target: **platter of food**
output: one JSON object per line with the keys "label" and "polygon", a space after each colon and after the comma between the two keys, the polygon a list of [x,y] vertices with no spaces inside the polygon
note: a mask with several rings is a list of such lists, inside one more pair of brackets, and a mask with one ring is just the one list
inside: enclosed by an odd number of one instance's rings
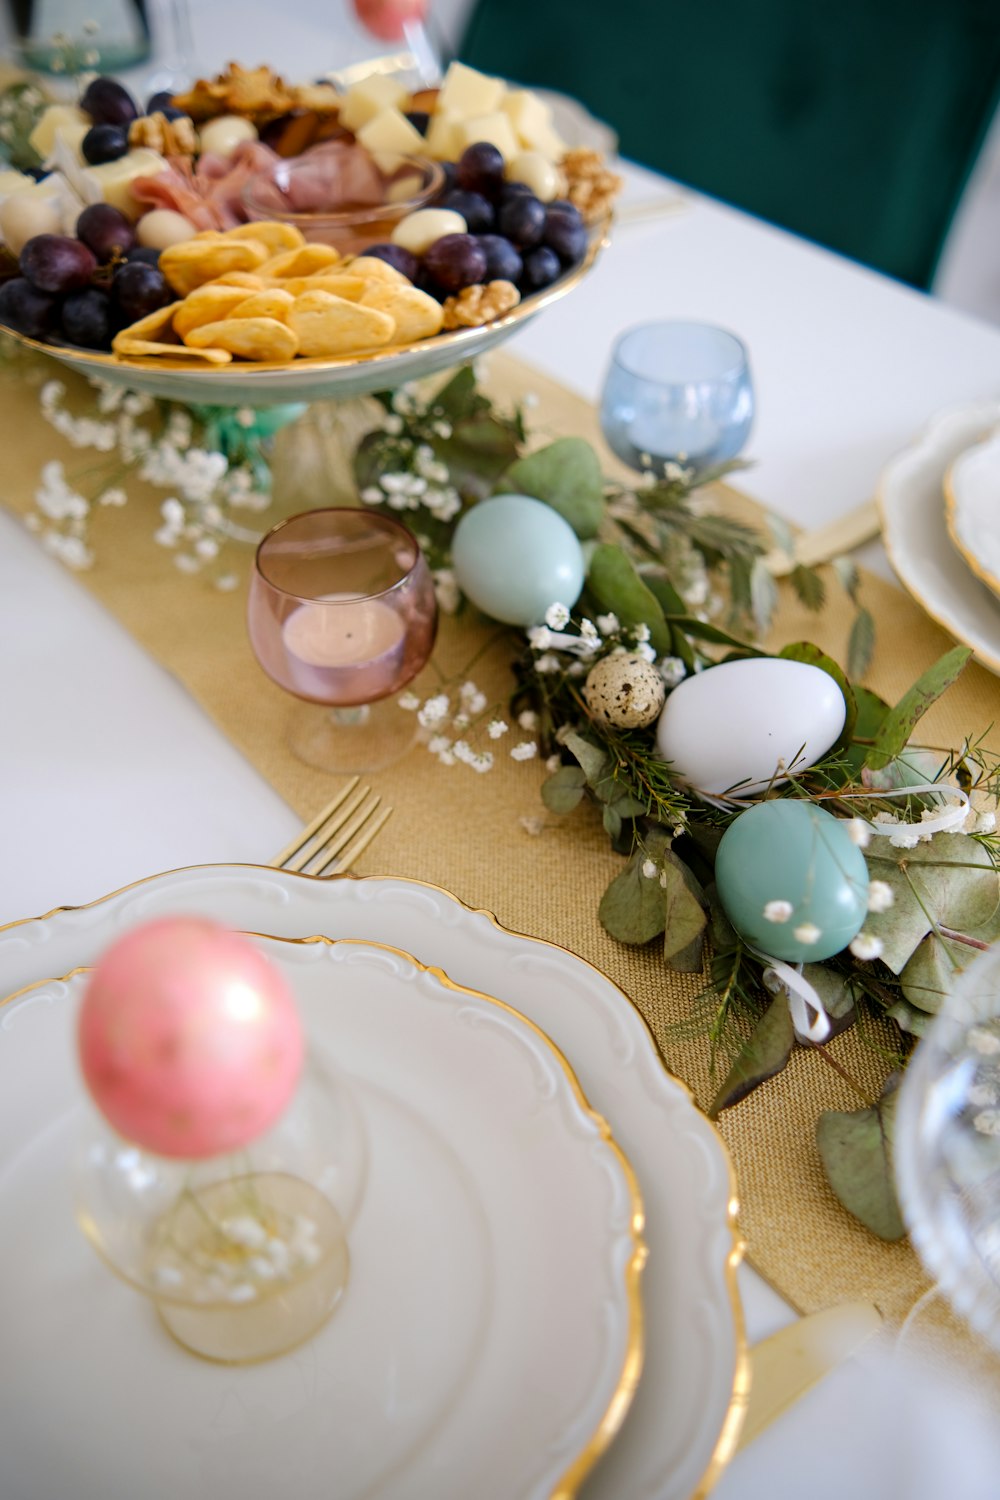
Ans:
{"label": "platter of food", "polygon": [[39,112],[24,149],[39,165],[0,172],[0,326],[72,367],[173,399],[255,404],[361,394],[446,368],[491,348],[586,275],[605,242],[618,180],[593,146],[572,147],[556,132],[550,104],[539,95],[453,62],[438,89],[412,88],[401,76],[375,71],[342,87],[327,82],[290,88],[267,69],[230,68],[181,95],[153,95],[144,111],[117,79],[96,78],[74,106],[50,104]]}

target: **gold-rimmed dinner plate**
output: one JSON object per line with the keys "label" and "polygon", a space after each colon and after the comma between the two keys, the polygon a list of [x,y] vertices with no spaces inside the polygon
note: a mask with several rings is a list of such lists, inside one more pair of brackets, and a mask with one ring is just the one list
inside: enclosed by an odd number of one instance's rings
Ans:
{"label": "gold-rimmed dinner plate", "polygon": [[346,1080],[364,1127],[366,1173],[360,1206],[348,1232],[352,1271],[343,1305],[311,1342],[281,1359],[236,1369],[195,1360],[169,1341],[149,1307],[103,1267],[72,1223],[71,1161],[87,1102],[75,1055],[75,1015],[87,972],[30,987],[3,1007],[0,1036],[0,1284],[5,1360],[14,1375],[0,1406],[4,1483],[12,1495],[76,1495],[88,1500],[213,1500],[222,1494],[265,1500],[290,1488],[298,1500],[480,1496],[484,1500],[570,1498],[622,1422],[641,1369],[642,1202],[634,1174],[604,1120],[590,1108],[567,1061],[536,1026],[500,1001],[454,982],[393,946],[357,940],[302,941],[255,937],[294,989],[311,1048]]}
{"label": "gold-rimmed dinner plate", "polygon": [[994,432],[985,440],[963,451],[949,466],[944,477],[944,493],[946,522],[952,543],[972,573],[985,584],[996,598],[1000,599],[1000,432]]}
{"label": "gold-rimmed dinner plate", "polygon": [[944,482],[949,467],[966,449],[983,440],[1000,420],[1000,401],[993,398],[949,409],[934,416],[919,437],[899,454],[884,469],[876,496],[883,542],[891,564],[904,587],[939,625],[958,641],[970,647],[981,664],[1000,675],[1000,603],[973,574],[949,537],[945,511]]}
{"label": "gold-rimmed dinner plate", "polygon": [[392,943],[440,964],[453,980],[502,999],[542,1028],[569,1059],[591,1104],[608,1118],[642,1185],[650,1259],[642,1280],[646,1338],[643,1379],[620,1432],[583,1487],[584,1500],[682,1500],[706,1493],[734,1450],[746,1402],[749,1366],[735,1272],[743,1250],[736,1227],[736,1189],[728,1153],[716,1129],[694,1105],[688,1090],[665,1069],[646,1024],[623,992],[593,966],[553,944],[505,930],[488,912],[472,910],[441,888],[402,878],[345,876],[319,880],[261,867],[218,864],[158,874],[83,908],[63,909],[0,929],[0,997],[40,978],[91,962],[117,933],[152,916],[196,911],[236,928],[300,938],[314,933]]}

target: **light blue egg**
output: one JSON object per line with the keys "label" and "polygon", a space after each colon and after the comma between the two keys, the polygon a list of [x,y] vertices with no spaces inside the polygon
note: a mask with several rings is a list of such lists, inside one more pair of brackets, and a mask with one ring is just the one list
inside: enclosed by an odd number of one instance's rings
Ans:
{"label": "light blue egg", "polygon": [[[750,808],[737,817],[724,834],[717,851],[715,872],[718,894],[729,921],[743,938],[770,956],[792,962],[819,962],[841,951],[861,930],[867,911],[869,875],[864,856],[850,838],[843,823],[815,805],[796,799],[771,799]],[[771,921],[763,914],[769,902],[790,902],[793,911],[786,921]],[[820,937],[812,944],[795,937],[795,930],[809,924],[819,929]]]}
{"label": "light blue egg", "polygon": [[585,570],[582,548],[572,528],[550,505],[524,495],[501,495],[476,504],[464,514],[454,533],[452,554],[455,577],[461,590],[486,614],[504,623],[526,627],[541,623],[549,605],[558,601],[570,608],[576,603],[583,586]]}

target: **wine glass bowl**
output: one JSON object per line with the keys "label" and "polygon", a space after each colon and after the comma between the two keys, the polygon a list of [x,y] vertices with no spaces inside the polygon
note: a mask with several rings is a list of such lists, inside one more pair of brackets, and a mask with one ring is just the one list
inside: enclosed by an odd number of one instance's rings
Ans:
{"label": "wine glass bowl", "polygon": [[611,448],[631,468],[663,476],[669,463],[700,470],[737,456],[750,434],[754,413],[754,395],[747,352],[740,340],[724,329],[693,322],[665,321],[642,325],[627,331],[615,343],[604,385],[601,409],[601,427]]}
{"label": "wine glass bowl", "polygon": [[413,738],[408,733],[400,750],[398,742],[405,718],[396,711],[376,726],[373,707],[408,684],[427,663],[436,637],[437,611],[432,577],[414,536],[396,519],[360,508],[323,508],[296,515],[274,527],[258,545],[248,598],[248,631],[252,649],[263,670],[282,689],[309,704],[325,706],[330,712],[318,717],[314,709],[299,717],[292,744],[302,758],[325,769],[373,769],[399,757]]}

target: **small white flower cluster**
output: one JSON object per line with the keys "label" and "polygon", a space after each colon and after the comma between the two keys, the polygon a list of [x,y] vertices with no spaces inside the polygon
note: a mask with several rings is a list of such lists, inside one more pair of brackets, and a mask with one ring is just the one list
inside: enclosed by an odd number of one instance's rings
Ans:
{"label": "small white flower cluster", "polygon": [[[489,740],[497,742],[510,732],[510,726],[495,708],[490,709],[486,695],[470,680],[462,683],[454,695],[442,691],[422,701],[417,694],[409,691],[400,695],[396,702],[401,709],[415,714],[420,727],[427,733],[426,748],[444,767],[462,764],[480,774],[490,771],[495,763],[495,752],[488,748],[477,749],[470,743],[469,734],[484,727]],[[534,758],[539,751],[534,739],[517,742],[508,752],[515,762]],[[519,715],[518,726],[530,732],[537,728],[537,716],[529,711]]]}
{"label": "small white flower cluster", "polygon": [[323,1256],[317,1223],[306,1215],[297,1214],[277,1233],[253,1214],[245,1213],[225,1219],[216,1226],[216,1235],[183,1256],[169,1245],[163,1259],[153,1268],[153,1280],[159,1290],[186,1289],[196,1301],[223,1301],[238,1304],[255,1301],[264,1290],[290,1280],[315,1266]]}
{"label": "small white flower cluster", "polygon": [[[421,443],[414,446],[411,471],[382,473],[376,484],[368,486],[361,492],[361,500],[369,506],[384,505],[397,512],[426,510],[437,522],[448,524],[461,512],[462,502],[459,493],[451,483],[448,467],[437,459],[430,445]],[[386,420],[386,430],[393,431],[389,424],[394,421],[401,428],[401,417]],[[448,424],[437,424],[443,428]]]}

